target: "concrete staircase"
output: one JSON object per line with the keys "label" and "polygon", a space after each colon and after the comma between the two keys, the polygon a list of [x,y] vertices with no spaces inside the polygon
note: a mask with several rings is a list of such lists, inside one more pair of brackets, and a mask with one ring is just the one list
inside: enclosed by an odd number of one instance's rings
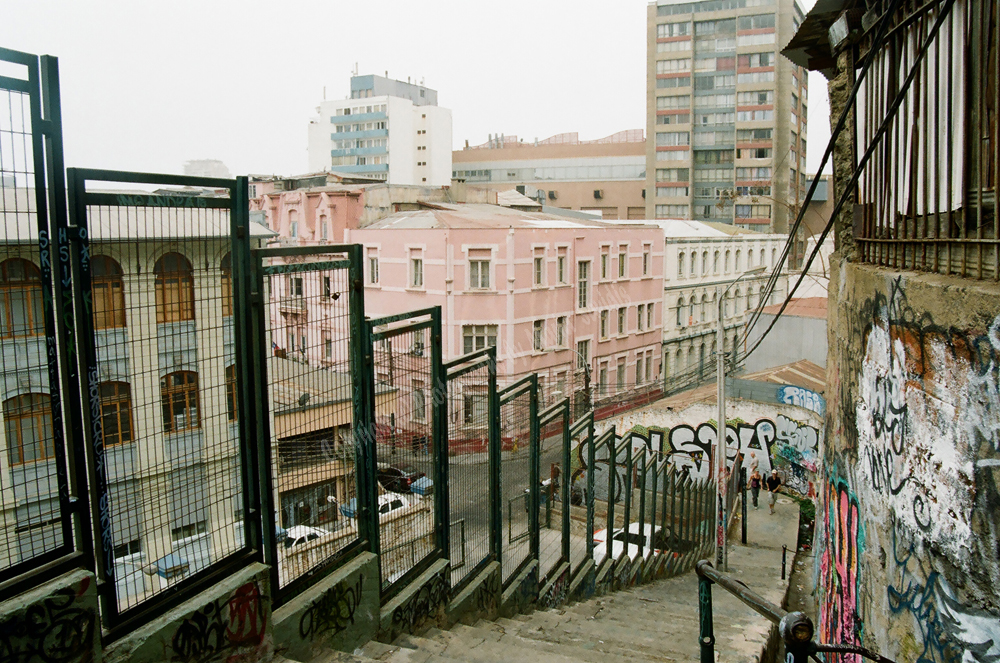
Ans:
{"label": "concrete staircase", "polygon": [[[697,661],[699,657],[698,595],[696,574],[690,573],[562,607],[490,622],[480,621],[473,626],[459,624],[448,630],[431,628],[418,635],[402,635],[391,644],[372,641],[353,653],[331,652],[310,662],[319,663],[384,661],[392,663],[457,662],[501,662],[606,663],[633,661]],[[713,596],[718,661],[757,661],[767,641],[769,626],[764,620],[724,591],[716,589]]]}

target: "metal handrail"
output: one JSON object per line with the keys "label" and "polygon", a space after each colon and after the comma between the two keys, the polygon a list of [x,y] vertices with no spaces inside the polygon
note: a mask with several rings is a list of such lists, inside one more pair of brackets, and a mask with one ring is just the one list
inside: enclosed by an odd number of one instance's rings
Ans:
{"label": "metal handrail", "polygon": [[717,584],[778,627],[779,634],[791,659],[790,663],[806,663],[809,657],[819,661],[815,654],[821,652],[858,654],[878,663],[895,663],[889,659],[863,647],[851,644],[820,644],[813,642],[814,628],[812,620],[804,613],[799,611],[789,612],[768,601],[731,575],[716,570],[707,559],[696,563],[696,571],[699,577],[699,611],[701,663],[715,663],[714,642],[711,584]]}

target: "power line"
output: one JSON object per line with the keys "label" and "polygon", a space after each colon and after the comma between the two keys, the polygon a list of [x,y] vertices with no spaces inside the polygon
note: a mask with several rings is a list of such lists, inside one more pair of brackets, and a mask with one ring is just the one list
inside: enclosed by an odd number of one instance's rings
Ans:
{"label": "power line", "polygon": [[[860,73],[856,80],[844,109],[841,113],[829,140],[818,170],[817,174],[823,171],[832,155],[836,141],[845,126],[848,115],[855,103],[859,92],[885,36],[892,17],[902,0],[893,0],[892,4],[881,18],[873,45],[867,54]],[[780,277],[781,268],[785,263],[808,206],[812,199],[819,183],[818,175],[812,182],[791,229],[781,255],[774,267],[763,292],[757,308],[745,328],[742,341],[746,340],[759,318]],[[822,243],[821,240],[812,254],[815,255]],[[834,213],[827,228],[835,217]],[[808,269],[807,265],[803,270],[804,274]],[[812,263],[813,255],[808,263]]]}
{"label": "power line", "polygon": [[[831,214],[831,216],[795,285],[789,292],[780,309],[764,332],[751,348],[743,354],[742,359],[750,355],[762,342],[790,303],[792,296],[804,279],[812,263],[819,252],[825,239],[834,225],[834,221],[851,194],[863,171],[902,103],[908,90],[920,67],[926,53],[953,5],[954,0],[945,0],[942,8],[926,38],[916,56],[914,62],[887,111],[883,120],[858,164]],[[879,48],[877,44],[872,47],[869,55]],[[892,12],[887,12],[882,19],[886,20]],[[743,339],[745,341],[749,334],[749,327]],[[831,140],[831,145],[836,137],[835,133]]]}

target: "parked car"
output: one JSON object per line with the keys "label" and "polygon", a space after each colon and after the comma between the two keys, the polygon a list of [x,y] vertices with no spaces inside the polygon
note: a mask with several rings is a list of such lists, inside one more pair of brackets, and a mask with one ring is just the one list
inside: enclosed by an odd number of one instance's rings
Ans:
{"label": "parked car", "polygon": [[412,492],[423,495],[431,494],[433,490],[433,481],[427,477],[426,473],[408,465],[384,465],[380,464],[378,468],[378,481],[386,491],[398,493],[407,493]]}
{"label": "parked car", "polygon": [[[411,505],[415,499],[399,493],[388,492],[378,496],[378,509],[380,518],[384,515]],[[357,502],[356,498],[352,498],[346,505],[342,505],[340,509],[343,516],[347,518],[357,518]]]}
{"label": "parked car", "polygon": [[[614,529],[612,535],[612,557],[616,559],[625,551],[629,557],[634,558],[639,555],[641,545],[643,552],[648,553],[651,545],[653,550],[660,553],[671,552],[686,552],[691,549],[691,544],[682,540],[674,534],[669,526],[665,531],[662,527],[645,524],[641,532],[639,528],[639,523],[630,523],[628,530],[621,528]],[[594,558],[596,562],[602,561],[607,552],[607,529],[602,529],[594,532]]]}
{"label": "parked car", "polygon": [[331,533],[325,530],[304,525],[299,525],[288,528],[286,536],[284,539],[284,546],[287,548],[298,546],[323,538],[331,536]]}

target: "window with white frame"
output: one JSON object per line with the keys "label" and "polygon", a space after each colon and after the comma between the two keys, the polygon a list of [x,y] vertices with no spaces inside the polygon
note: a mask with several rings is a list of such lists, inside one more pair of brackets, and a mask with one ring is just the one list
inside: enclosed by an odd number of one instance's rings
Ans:
{"label": "window with white frame", "polygon": [[496,347],[497,343],[497,325],[463,325],[463,353],[468,354],[489,347]]}
{"label": "window with white frame", "polygon": [[618,335],[624,335],[626,331],[627,309],[626,307],[619,307],[617,313],[617,325]]}
{"label": "window with white frame", "polygon": [[577,342],[577,370],[584,370],[590,365],[590,344],[589,340],[582,340]]}
{"label": "window with white frame", "polygon": [[618,263],[618,278],[627,278],[628,252],[627,246],[619,246]]}
{"label": "window with white frame", "polygon": [[589,297],[590,261],[578,261],[578,308],[585,309],[589,307]]}
{"label": "window with white frame", "polygon": [[559,284],[563,284],[567,283],[566,266],[566,248],[559,248],[557,256],[557,281]]}
{"label": "window with white frame", "polygon": [[644,331],[645,315],[645,304],[637,304],[637,331]]}
{"label": "window with white frame", "polygon": [[411,252],[410,263],[410,286],[416,288],[422,288],[424,284],[423,263],[422,254],[417,252]]}
{"label": "window with white frame", "polygon": [[636,386],[642,383],[643,374],[643,370],[644,356],[642,353],[637,353],[636,362],[636,370],[635,368],[636,376]]}
{"label": "window with white frame", "polygon": [[556,325],[556,336],[555,343],[557,347],[565,347],[566,341],[566,323],[567,319],[566,316],[561,316],[557,318]]}
{"label": "window with white frame", "polygon": [[490,289],[490,259],[470,259],[469,264],[469,289]]}
{"label": "window with white frame", "polygon": [[375,285],[379,283],[379,257],[376,249],[368,249],[368,272],[369,284]]}
{"label": "window with white frame", "polygon": [[543,351],[544,349],[545,327],[545,320],[535,320],[533,323],[533,349],[538,352]]}
{"label": "window with white frame", "polygon": [[602,247],[602,252],[600,258],[600,280],[604,281],[608,279],[610,256],[610,247]]}
{"label": "window with white frame", "polygon": [[654,317],[655,303],[649,303],[647,306],[647,324],[646,326],[648,330],[654,329]]}
{"label": "window with white frame", "polygon": [[642,272],[643,276],[648,276],[649,274],[650,265],[651,249],[649,245],[645,245],[643,249],[642,262]]}
{"label": "window with white frame", "polygon": [[543,285],[544,277],[544,257],[536,255],[533,261],[533,282],[535,286],[539,286]]}
{"label": "window with white frame", "polygon": [[604,339],[608,338],[608,310],[602,310],[600,313],[600,338]]}

